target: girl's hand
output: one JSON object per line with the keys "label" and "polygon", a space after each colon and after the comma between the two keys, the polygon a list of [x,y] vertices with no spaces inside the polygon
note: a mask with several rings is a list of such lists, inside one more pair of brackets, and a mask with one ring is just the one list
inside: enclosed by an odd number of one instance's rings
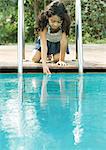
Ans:
{"label": "girl's hand", "polygon": [[51,73],[48,66],[47,65],[43,65],[43,73],[47,74],[51,74]]}
{"label": "girl's hand", "polygon": [[58,60],[57,65],[63,66],[66,66],[67,64],[63,61],[59,61]]}

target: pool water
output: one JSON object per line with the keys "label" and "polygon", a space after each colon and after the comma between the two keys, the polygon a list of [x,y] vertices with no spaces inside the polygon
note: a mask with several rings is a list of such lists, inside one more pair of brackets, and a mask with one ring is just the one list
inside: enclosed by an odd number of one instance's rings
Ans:
{"label": "pool water", "polygon": [[89,73],[82,76],[78,74],[54,74],[50,75],[36,74],[24,74],[23,76],[19,76],[16,74],[0,74],[0,150],[105,150],[106,148],[106,73]]}

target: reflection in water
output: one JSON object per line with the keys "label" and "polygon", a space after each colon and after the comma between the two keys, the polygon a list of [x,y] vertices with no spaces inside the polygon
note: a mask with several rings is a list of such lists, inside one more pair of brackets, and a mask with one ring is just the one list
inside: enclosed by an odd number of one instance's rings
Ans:
{"label": "reflection in water", "polygon": [[79,144],[81,141],[81,137],[83,133],[84,130],[83,130],[81,122],[82,112],[82,103],[83,89],[83,76],[81,75],[79,79],[78,88],[78,106],[77,110],[74,115],[75,115],[75,119],[74,119],[73,123],[75,127],[73,131],[75,144]]}
{"label": "reflection in water", "polygon": [[[12,79],[12,78],[5,81],[5,78],[2,82],[2,85],[6,85],[6,89],[4,86],[3,89],[5,90],[4,93],[4,97],[2,98],[3,100],[1,104],[0,114],[0,136],[2,133],[2,143],[0,138],[0,147],[2,145],[2,149],[11,150],[13,150],[17,148],[22,148],[22,144],[23,142],[19,140],[19,138],[22,139],[23,137],[23,130],[22,125],[23,127],[22,121],[23,123],[22,112],[22,76],[19,76],[18,81],[18,87],[17,84],[17,79],[15,78]],[[5,101],[5,94],[7,98]],[[14,87],[13,89],[13,85],[15,85]],[[17,92],[17,88],[18,90],[18,92]],[[18,93],[19,93],[20,94],[16,94]]]}
{"label": "reflection in water", "polygon": [[43,108],[47,107],[46,106],[49,102],[49,101],[58,99],[58,101],[61,101],[62,106],[65,106],[67,102],[66,90],[65,88],[64,81],[61,77],[59,80],[53,80],[51,79],[51,75],[44,75],[43,77],[41,90],[40,103],[41,107]]}
{"label": "reflection in water", "polygon": [[47,104],[47,94],[48,96],[47,91],[47,84],[49,76],[46,75],[44,76],[43,77],[41,90],[40,103],[40,104],[43,109],[44,106],[44,109]]}
{"label": "reflection in water", "polygon": [[[37,99],[38,93],[35,93],[36,97],[35,103],[35,107],[37,114],[37,118],[39,121],[40,128],[40,132],[41,134],[38,133],[39,138],[38,140],[37,138],[38,144],[40,139],[40,145],[42,148],[45,147],[45,149],[56,149],[58,146],[58,149],[62,149],[62,142],[65,141],[63,142],[67,145],[69,145],[71,140],[71,144],[73,140],[70,135],[73,133],[69,132],[70,131],[71,131],[72,126],[70,126],[70,107],[69,103],[71,102],[70,100],[70,96],[69,94],[71,89],[69,89],[70,86],[71,88],[71,83],[69,86],[62,77],[60,77],[57,79],[53,78],[53,76],[52,75],[48,76],[49,75],[44,75],[42,80],[40,81],[36,79],[35,78],[35,83],[33,78],[32,82],[33,86],[36,89],[40,89],[39,92],[40,94],[39,99]],[[67,85],[68,87],[68,89],[66,89],[66,87]],[[46,143],[45,141],[44,139],[46,139]]]}
{"label": "reflection in water", "polygon": [[[59,96],[60,95],[59,99],[62,103],[63,101],[64,107],[67,102],[68,98],[68,97],[66,97],[67,94],[65,90],[66,88],[65,89],[65,84],[63,79],[59,79],[61,80],[55,82],[59,82],[58,83],[59,88],[58,86],[57,88],[54,80],[54,83],[50,84],[50,76],[44,76],[42,81],[41,96],[40,103],[42,108],[45,108],[47,104],[47,100],[50,100],[50,94],[52,98],[53,96],[53,101],[56,95],[56,93],[58,93],[57,95]],[[74,126],[75,126],[73,131],[74,137],[74,144],[79,144],[81,141],[81,137],[83,133],[83,130],[81,122],[82,112],[82,104],[83,88],[83,76],[81,76],[83,75],[79,76],[78,85],[77,84],[75,85],[79,87],[75,87],[78,88],[78,97],[77,110],[74,115],[75,115],[74,121],[73,122]],[[54,93],[50,93],[50,89],[52,88],[51,92],[54,92],[55,90],[55,96]],[[47,90],[48,84],[49,81],[50,87]],[[54,86],[54,88],[52,87],[51,86]],[[52,112],[51,117],[53,114]],[[65,115],[65,114],[66,113],[62,114]],[[67,122],[68,124],[70,123],[68,122]],[[71,95],[68,96],[70,97]],[[53,121],[53,116],[52,119]],[[59,89],[59,93],[58,91]],[[52,109],[51,107],[50,109]],[[50,112],[49,113],[50,115]],[[62,120],[62,117],[61,118]]]}
{"label": "reflection in water", "polygon": [[[13,137],[11,132],[8,134],[12,136],[10,137],[9,138],[9,144],[8,149],[11,150],[17,149],[22,150],[24,150],[24,143],[25,145],[24,140],[24,127],[23,129],[24,125],[23,127],[24,123],[23,108],[23,76],[24,75],[20,74],[18,76],[18,95],[16,99],[16,106],[15,111],[17,112],[13,113],[15,112],[11,112],[15,119],[13,123],[15,126],[15,128],[11,128],[14,130],[12,131],[18,131]],[[17,122],[17,126],[16,124]],[[13,103],[14,105],[14,102]]]}
{"label": "reflection in water", "polygon": [[[106,128],[106,91],[106,74],[86,74],[80,77],[79,74],[52,74],[51,76],[47,76],[42,74],[26,74],[21,77],[17,78],[17,74],[9,75],[4,75],[0,75],[0,93],[0,150],[61,150],[92,149],[100,149],[105,150],[105,144],[106,134],[105,136]],[[83,76],[85,86],[83,87]],[[84,91],[84,97],[82,96]]]}
{"label": "reflection in water", "polygon": [[[81,133],[82,135],[81,118],[82,113],[81,110],[81,105],[83,86],[83,80],[81,77],[79,81],[75,79],[71,79],[66,80],[60,76],[56,78],[52,75],[42,75],[40,79],[37,76],[32,78],[24,78],[24,81],[22,75],[18,75],[18,84],[15,88],[13,93],[9,91],[10,96],[7,101],[2,102],[5,103],[1,110],[0,121],[1,125],[0,126],[1,131],[6,135],[6,139],[8,139],[8,142],[6,141],[4,142],[8,143],[8,147],[6,150],[13,150],[17,149],[26,150],[54,149],[63,150],[63,142],[67,150],[75,143],[77,144],[80,143]],[[75,114],[75,119],[73,116],[75,109],[76,102],[77,98],[76,82],[79,82],[79,90],[78,109]],[[73,118],[74,120],[74,131],[73,128]],[[18,89],[18,96],[17,93],[17,87]],[[10,82],[13,82],[12,78]],[[74,133],[74,139],[72,138]]]}

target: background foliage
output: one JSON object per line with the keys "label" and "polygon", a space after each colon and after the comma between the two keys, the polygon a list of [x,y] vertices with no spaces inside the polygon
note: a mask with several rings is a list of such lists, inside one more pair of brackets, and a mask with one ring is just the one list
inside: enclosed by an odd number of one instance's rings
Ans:
{"label": "background foliage", "polygon": [[[91,43],[89,42],[95,43],[99,43],[106,42],[106,1],[104,0],[83,0],[81,1],[82,5],[82,24],[83,38],[83,42],[86,43]],[[17,42],[17,38],[18,22],[17,23],[18,17],[18,0],[0,0],[0,44],[16,43]],[[40,11],[44,9],[45,5],[46,5],[51,2],[49,1],[51,0],[24,0],[25,18],[25,41],[28,42],[34,42],[36,36],[34,30],[34,29],[36,25],[36,18],[39,12]],[[69,38],[71,42],[75,42],[75,0],[63,0],[70,15],[71,19],[70,37]]]}

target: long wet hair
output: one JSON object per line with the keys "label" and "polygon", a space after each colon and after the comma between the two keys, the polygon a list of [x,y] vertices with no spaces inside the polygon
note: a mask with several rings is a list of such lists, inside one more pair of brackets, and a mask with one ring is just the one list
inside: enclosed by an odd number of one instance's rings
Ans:
{"label": "long wet hair", "polygon": [[70,25],[70,18],[65,7],[63,3],[58,0],[56,0],[54,1],[48,5],[44,11],[40,13],[39,17],[38,15],[37,26],[37,32],[42,31],[43,31],[46,26],[47,28],[48,22],[48,18],[53,16],[56,15],[61,18],[62,22],[61,28],[63,33],[64,32],[67,34],[65,35],[69,35]]}

